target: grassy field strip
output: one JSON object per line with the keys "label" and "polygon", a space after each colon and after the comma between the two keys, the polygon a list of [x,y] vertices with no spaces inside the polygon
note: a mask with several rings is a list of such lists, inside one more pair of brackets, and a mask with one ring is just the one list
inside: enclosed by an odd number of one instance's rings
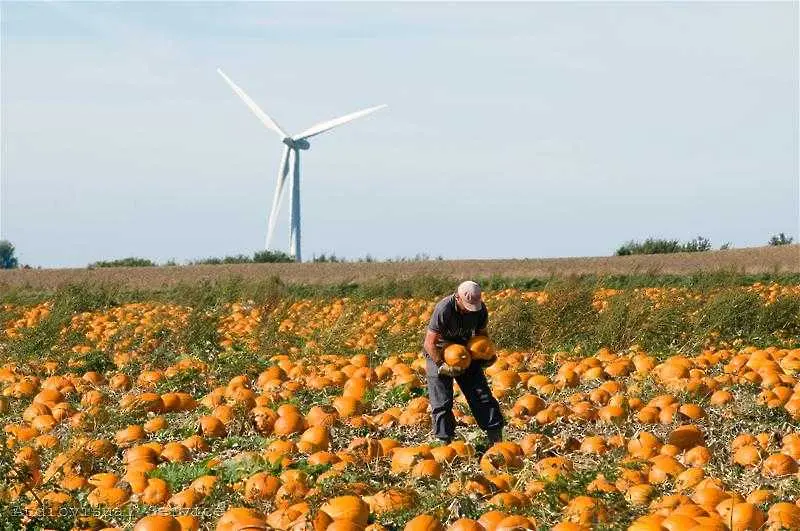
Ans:
{"label": "grassy field strip", "polygon": [[0,271],[0,289],[26,286],[35,289],[49,289],[80,282],[118,283],[134,289],[153,289],[184,283],[190,284],[208,280],[212,281],[235,277],[251,280],[276,276],[286,283],[309,284],[330,284],[398,279],[424,275],[458,278],[488,278],[496,276],[510,278],[526,278],[592,274],[601,275],[686,274],[723,271],[751,274],[800,273],[800,244],[695,253],[604,257],[496,260],[458,260],[386,263],[252,264],[128,268],[14,270]]}

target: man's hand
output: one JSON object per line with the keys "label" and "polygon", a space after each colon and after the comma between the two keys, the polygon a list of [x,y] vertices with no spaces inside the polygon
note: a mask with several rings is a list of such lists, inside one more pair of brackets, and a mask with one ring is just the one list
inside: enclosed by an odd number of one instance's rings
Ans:
{"label": "man's hand", "polygon": [[438,376],[448,376],[454,378],[456,378],[463,374],[464,370],[462,368],[450,366],[443,362],[438,368]]}

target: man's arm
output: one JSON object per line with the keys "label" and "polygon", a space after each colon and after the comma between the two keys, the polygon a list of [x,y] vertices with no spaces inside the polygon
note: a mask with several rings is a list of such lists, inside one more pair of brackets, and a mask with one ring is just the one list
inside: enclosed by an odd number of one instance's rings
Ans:
{"label": "man's arm", "polygon": [[436,365],[441,365],[444,360],[443,354],[441,350],[437,345],[440,338],[440,334],[432,330],[428,329],[424,341],[424,348]]}

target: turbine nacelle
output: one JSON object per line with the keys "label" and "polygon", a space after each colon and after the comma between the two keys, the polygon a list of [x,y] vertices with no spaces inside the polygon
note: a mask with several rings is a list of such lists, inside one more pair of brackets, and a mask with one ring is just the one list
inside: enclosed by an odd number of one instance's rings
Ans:
{"label": "turbine nacelle", "polygon": [[310,144],[307,140],[303,139],[299,139],[295,140],[290,137],[286,137],[281,141],[290,148],[302,150],[307,150],[310,148]]}

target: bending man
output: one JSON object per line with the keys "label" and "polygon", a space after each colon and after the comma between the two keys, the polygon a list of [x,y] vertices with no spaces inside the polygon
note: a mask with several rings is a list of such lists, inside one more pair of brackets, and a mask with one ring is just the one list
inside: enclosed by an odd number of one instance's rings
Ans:
{"label": "bending man", "polygon": [[502,430],[504,422],[498,401],[492,394],[483,371],[484,367],[492,364],[494,360],[481,361],[476,359],[464,370],[449,366],[444,361],[443,350],[446,344],[455,343],[466,345],[467,341],[475,335],[487,336],[488,311],[482,301],[480,285],[472,281],[465,281],[458,286],[457,291],[438,302],[430,319],[424,342],[424,353],[426,357],[426,373],[429,398],[431,405],[434,437],[448,444],[455,434],[455,418],[453,412],[453,379],[457,382],[479,427],[484,430],[492,443],[502,440]]}

